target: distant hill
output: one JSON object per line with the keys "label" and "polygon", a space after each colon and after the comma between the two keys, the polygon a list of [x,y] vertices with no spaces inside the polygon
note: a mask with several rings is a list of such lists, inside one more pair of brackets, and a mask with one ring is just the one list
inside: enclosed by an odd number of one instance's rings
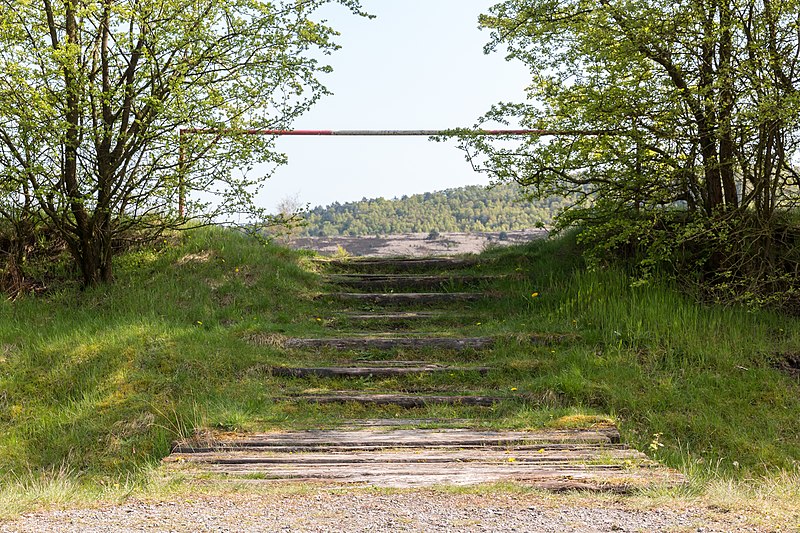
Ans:
{"label": "distant hill", "polygon": [[335,203],[325,207],[316,207],[308,212],[306,217],[307,223],[301,233],[308,236],[365,235],[382,235],[396,233],[507,231],[538,227],[549,224],[555,213],[566,204],[562,197],[533,202],[521,199],[519,186],[509,184],[502,184],[491,188],[480,186],[468,186],[392,199],[363,199],[357,202]]}

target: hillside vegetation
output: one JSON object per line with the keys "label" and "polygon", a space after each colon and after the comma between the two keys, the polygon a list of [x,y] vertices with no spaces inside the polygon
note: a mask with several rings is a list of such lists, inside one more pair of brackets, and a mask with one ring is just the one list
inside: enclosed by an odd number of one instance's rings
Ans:
{"label": "hillside vegetation", "polygon": [[538,227],[550,224],[555,213],[565,206],[565,199],[552,197],[546,200],[532,201],[523,199],[520,187],[514,184],[501,184],[490,188],[482,186],[468,186],[402,197],[389,200],[381,198],[342,203],[337,202],[325,207],[316,207],[307,213],[304,234],[312,236],[365,235],[400,233],[510,231]]}
{"label": "hillside vegetation", "polygon": [[[47,293],[0,302],[0,516],[51,501],[68,501],[85,497],[121,498],[153,488],[160,459],[169,454],[171,441],[206,428],[227,431],[254,431],[281,428],[335,427],[346,419],[409,416],[390,407],[323,406],[275,400],[284,396],[343,384],[272,375],[270,365],[319,363],[319,355],[285,351],[280,342],[286,336],[318,337],[337,334],[334,310],[312,296],[324,291],[311,255],[265,245],[225,230],[205,229],[118,256],[116,283],[80,290],[74,286],[51,285]],[[617,269],[586,271],[573,239],[564,238],[486,252],[478,273],[513,273],[492,288],[505,296],[476,306],[480,321],[450,325],[451,335],[495,335],[508,340],[480,361],[501,369],[484,376],[465,377],[465,385],[479,394],[493,394],[512,383],[514,393],[527,400],[477,412],[468,407],[424,407],[409,415],[419,419],[476,417],[484,427],[535,428],[560,420],[610,414],[621,428],[624,440],[691,476],[691,494],[702,494],[708,482],[719,479],[727,486],[773,487],[776,478],[787,509],[800,507],[797,472],[800,455],[800,382],[776,368],[783,359],[800,351],[800,323],[773,312],[698,305],[666,285],[632,287],[624,272]],[[533,347],[513,341],[523,331],[576,334],[575,341],[562,345]],[[365,379],[349,386],[365,389],[409,386],[436,389],[444,384],[434,381],[382,382]],[[170,491],[178,490],[181,480],[172,480]]]}

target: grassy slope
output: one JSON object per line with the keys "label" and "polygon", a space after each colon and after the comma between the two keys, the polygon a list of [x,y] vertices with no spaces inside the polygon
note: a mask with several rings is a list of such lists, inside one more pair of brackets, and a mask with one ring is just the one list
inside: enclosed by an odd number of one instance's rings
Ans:
{"label": "grassy slope", "polygon": [[168,453],[170,440],[210,412],[217,418],[236,417],[259,404],[262,398],[259,390],[242,390],[241,375],[264,359],[261,353],[241,339],[247,330],[284,325],[291,331],[295,320],[306,318],[309,304],[300,296],[313,285],[313,277],[297,265],[299,255],[282,249],[264,249],[239,237],[204,230],[186,235],[184,244],[125,255],[118,264],[118,280],[114,285],[82,292],[70,289],[54,295],[2,304],[0,330],[3,358],[0,380],[3,408],[0,418],[0,469],[45,468],[65,462],[73,469],[91,473],[125,474]]}
{"label": "grassy slope", "polygon": [[[357,382],[273,378],[265,368],[271,364],[320,362],[326,355],[287,354],[273,344],[282,335],[327,336],[333,311],[310,297],[322,289],[308,256],[280,248],[262,247],[230,233],[206,230],[187,233],[181,242],[120,257],[116,284],[83,292],[67,288],[53,295],[0,304],[0,480],[28,479],[43,471],[60,469],[97,487],[125,480],[144,481],[175,438],[202,426],[233,430],[332,425],[343,417],[394,416],[399,410],[335,406],[317,407],[272,402],[275,396],[314,389],[340,388],[448,391],[446,380],[436,376]],[[800,385],[769,366],[770,354],[800,350],[799,321],[770,313],[699,306],[666,287],[631,288],[621,272],[585,272],[570,243],[558,241],[486,253],[493,261],[478,271],[514,273],[517,277],[498,284],[507,297],[496,303],[483,305],[458,327],[430,323],[428,329],[446,334],[508,334],[509,340],[490,355],[489,363],[505,367],[484,377],[467,373],[461,383],[475,392],[503,392],[536,402],[516,402],[492,411],[431,407],[411,416],[476,416],[489,426],[529,427],[548,423],[570,414],[612,414],[621,426],[623,438],[669,463],[703,480],[715,475],[738,480],[762,475],[767,470],[794,471],[800,456]],[[528,347],[512,339],[524,331],[575,332],[580,340],[553,347]],[[454,354],[429,354],[432,359],[453,360]]]}
{"label": "grassy slope", "polygon": [[764,468],[797,468],[800,457],[800,402],[798,382],[771,368],[770,361],[776,353],[797,352],[800,342],[800,323],[797,319],[771,313],[716,307],[701,307],[669,287],[631,287],[624,274],[615,270],[590,272],[580,269],[569,271],[570,260],[552,261],[564,251],[563,243],[534,244],[522,261],[535,280],[539,271],[539,290],[535,281],[530,288],[542,292],[529,306],[538,324],[544,321],[574,328],[584,340],[557,353],[542,369],[550,386],[576,402],[609,410],[618,420],[626,437],[644,449],[650,448],[656,434],[660,434],[656,455],[672,465],[699,473],[704,471],[746,476],[764,472]]}

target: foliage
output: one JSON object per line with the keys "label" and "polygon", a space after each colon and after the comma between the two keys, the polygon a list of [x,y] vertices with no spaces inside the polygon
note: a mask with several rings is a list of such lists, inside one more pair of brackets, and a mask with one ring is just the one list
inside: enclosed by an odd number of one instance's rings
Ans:
{"label": "foliage", "polygon": [[382,198],[361,200],[356,202],[334,203],[326,207],[316,207],[308,212],[305,234],[317,236],[348,235],[369,235],[399,233],[427,233],[434,229],[439,232],[472,232],[529,229],[551,223],[554,214],[568,204],[564,199],[554,197],[532,202],[523,198],[520,188],[514,184],[499,184],[489,188],[481,186],[468,186],[386,200]]}
{"label": "foliage", "polygon": [[[286,127],[326,92],[316,75],[331,70],[316,58],[335,49],[333,29],[311,19],[317,9],[330,0],[279,1],[245,0],[157,0],[45,0],[40,3],[5,0],[0,5],[0,159],[0,215],[9,220],[43,219],[66,243],[87,285],[112,279],[113,242],[131,229],[148,230],[154,238],[164,229],[182,225],[190,218],[199,221],[218,221],[236,215],[258,215],[250,200],[259,180],[232,173],[233,168],[257,162],[279,164],[285,159],[275,151],[271,138],[237,135],[182,135],[180,148],[177,130],[182,127],[211,128]],[[177,197],[187,193],[192,200],[184,214],[176,211]],[[359,13],[358,0],[331,0]]]}
{"label": "foliage", "polygon": [[[464,135],[463,144],[474,164],[500,181],[517,181],[537,196],[576,195],[576,210],[562,219],[562,225],[605,226],[602,236],[630,245],[652,238],[655,231],[664,231],[656,239],[664,247],[648,259],[673,261],[683,247],[700,243],[707,252],[719,246],[739,246],[738,254],[748,254],[798,283],[797,272],[781,270],[782,259],[774,260],[785,212],[796,208],[800,195],[800,183],[793,162],[800,138],[800,40],[796,28],[800,5],[796,2],[737,0],[622,1],[612,0],[509,0],[495,5],[480,23],[493,31],[487,52],[506,47],[509,56],[525,63],[532,72],[528,104],[501,104],[494,107],[482,120],[517,121],[526,127],[575,132],[516,141]],[[720,253],[709,253],[705,264],[688,265],[713,285],[727,272],[739,283],[768,285],[759,268],[732,268]],[[725,240],[725,227],[731,228],[738,241]],[[601,238],[586,241],[608,247]]]}
{"label": "foliage", "polygon": [[0,293],[12,299],[27,294],[41,292],[47,289],[50,281],[71,276],[74,272],[69,272],[69,260],[65,251],[65,243],[56,233],[49,231],[39,219],[24,214],[21,219],[0,219]]}

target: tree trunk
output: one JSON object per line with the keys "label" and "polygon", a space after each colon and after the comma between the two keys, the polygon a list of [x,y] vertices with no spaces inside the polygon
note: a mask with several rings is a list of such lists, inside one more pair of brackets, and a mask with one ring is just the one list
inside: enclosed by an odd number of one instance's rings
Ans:
{"label": "tree trunk", "polygon": [[719,152],[720,176],[724,193],[725,206],[729,209],[736,209],[739,204],[735,180],[735,142],[732,136],[732,130],[731,117],[734,107],[733,80],[731,75],[733,50],[731,23],[731,8],[728,2],[721,2],[720,9],[720,24],[722,28],[719,51],[719,65],[718,72],[720,91],[719,138],[720,136]]}
{"label": "tree trunk", "polygon": [[113,266],[110,228],[99,228],[98,230],[90,232],[86,237],[81,239],[78,249],[73,251],[73,255],[81,271],[84,288],[102,283],[112,282],[113,278]]}

